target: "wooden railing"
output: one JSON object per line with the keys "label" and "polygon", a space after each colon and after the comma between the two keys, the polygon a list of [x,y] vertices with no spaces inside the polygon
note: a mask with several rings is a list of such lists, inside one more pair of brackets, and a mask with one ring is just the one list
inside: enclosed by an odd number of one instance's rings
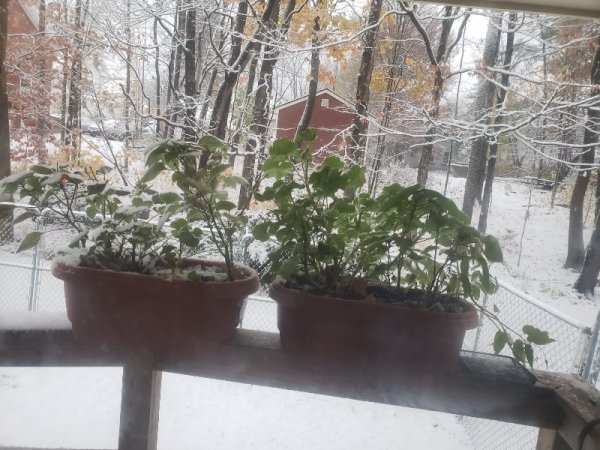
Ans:
{"label": "wooden railing", "polygon": [[153,353],[78,344],[72,339],[70,324],[63,313],[21,313],[11,316],[4,313],[0,323],[0,366],[86,366],[123,366],[123,377],[119,440],[119,450],[139,450],[156,449],[160,401],[161,375],[163,371],[258,385],[430,410],[529,425],[540,428],[537,450],[600,449],[600,426],[596,429],[595,422],[600,416],[600,392],[573,375],[536,372],[534,376],[508,358],[478,354],[463,354],[461,367],[453,371],[413,371],[369,364],[347,363],[296,357],[280,350],[278,334],[239,330],[232,342],[224,344],[196,343],[194,350],[185,355],[156,357]]}

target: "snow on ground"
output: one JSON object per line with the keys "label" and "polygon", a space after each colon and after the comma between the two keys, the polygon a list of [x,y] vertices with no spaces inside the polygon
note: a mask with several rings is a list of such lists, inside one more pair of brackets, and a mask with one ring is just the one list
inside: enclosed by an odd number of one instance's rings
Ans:
{"label": "snow on ground", "polygon": [[[283,450],[306,449],[350,450],[357,449],[436,449],[455,450],[471,448],[465,432],[453,416],[397,407],[193,377],[163,374],[158,448],[183,450],[272,449]],[[121,369],[20,369],[3,369],[0,373],[0,445],[81,448],[116,448],[118,435]]]}
{"label": "snow on ground", "polygon": [[[575,271],[563,268],[567,252],[567,238],[569,215],[568,203],[571,188],[558,192],[554,208],[551,208],[551,192],[534,187],[530,190],[530,185],[514,178],[496,178],[493,189],[491,209],[486,232],[498,238],[504,253],[505,265],[494,265],[492,272],[499,278],[531,296],[549,304],[589,327],[593,325],[600,307],[596,298],[588,299],[576,292],[572,287],[579,274]],[[404,168],[393,168],[386,176],[386,182],[398,182],[404,185],[413,185],[416,181],[416,169]],[[446,195],[462,206],[465,179],[449,177]],[[443,193],[446,179],[445,172],[435,171],[429,174],[428,187]],[[587,218],[584,230],[584,238],[587,242],[591,234],[593,223],[594,206],[586,196],[585,214]],[[521,237],[531,191],[531,202],[523,240],[520,264],[518,263]],[[476,209],[473,217],[478,218],[480,210]],[[478,220],[474,220],[475,227]]]}
{"label": "snow on ground", "polygon": [[[559,192],[553,209],[551,206],[551,191],[543,190],[517,180],[498,178],[494,184],[492,203],[487,232],[498,238],[504,252],[505,264],[494,266],[493,273],[501,279],[534,297],[549,304],[584,324],[590,326],[594,324],[599,308],[597,300],[586,298],[575,291],[572,287],[579,274],[575,271],[563,268],[567,252],[567,238],[569,215],[568,203],[569,199],[566,192]],[[464,179],[450,178],[448,195],[461,206],[464,187]],[[586,240],[590,237],[594,211],[593,203],[588,214],[584,236]],[[443,191],[444,176],[439,171],[433,174],[432,186]],[[531,190],[531,201],[521,249],[520,243]],[[521,260],[519,265],[519,255],[521,251]],[[473,216],[478,217],[479,211]]]}
{"label": "snow on ground", "polygon": [[[438,448],[451,450],[473,448],[456,418],[443,414],[211,380],[164,374],[158,447],[165,449],[226,449],[239,447],[267,449],[310,449],[408,448],[415,449]],[[120,369],[4,369],[0,371],[0,445],[27,446],[116,447],[120,388]],[[550,207],[550,192],[535,188],[531,190],[530,214],[525,230],[521,260],[518,264],[521,235],[531,187],[514,179],[498,179],[495,183],[488,232],[499,238],[505,255],[506,265],[494,267],[494,273],[507,282],[590,326],[599,310],[595,299],[587,299],[577,294],[571,287],[577,276],[575,272],[562,268],[566,254],[568,209],[563,206]],[[0,267],[0,284],[3,288],[0,309],[6,309],[7,291],[18,292],[19,301],[10,303],[12,309],[26,306],[27,292],[28,272],[23,269]],[[60,281],[56,284],[48,272],[42,272],[41,305],[62,305]],[[406,185],[414,184],[416,178],[414,169],[391,169],[388,178]],[[461,205],[465,180],[449,178],[448,195]],[[445,180],[443,172],[432,172],[430,176],[430,187],[443,192]],[[31,255],[17,256],[11,253],[1,253],[0,260],[10,260],[19,264],[30,264]],[[589,238],[593,204],[585,234]],[[567,197],[558,195],[557,204],[569,202]],[[244,326],[254,326],[249,318]],[[45,306],[51,311],[55,306]]]}

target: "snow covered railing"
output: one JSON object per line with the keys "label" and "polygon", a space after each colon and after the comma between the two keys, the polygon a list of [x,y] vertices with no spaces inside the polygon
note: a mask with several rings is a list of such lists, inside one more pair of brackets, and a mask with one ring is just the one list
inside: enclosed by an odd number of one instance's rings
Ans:
{"label": "snow covered railing", "polygon": [[0,366],[123,366],[123,380],[119,440],[119,449],[134,450],[156,449],[162,371],[354,399],[444,412],[535,426],[540,428],[538,449],[576,449],[582,430],[588,434],[582,448],[588,450],[600,448],[600,433],[590,425],[600,414],[600,393],[576,376],[536,372],[535,377],[508,358],[468,352],[461,356],[463,366],[452,371],[419,371],[354,362],[346,363],[291,355],[280,350],[278,334],[238,329],[232,342],[223,344],[197,342],[191,355],[158,357],[150,353],[128,351],[121,349],[83,345],[72,340],[70,324],[63,313],[21,312],[17,314],[4,312],[0,321]]}

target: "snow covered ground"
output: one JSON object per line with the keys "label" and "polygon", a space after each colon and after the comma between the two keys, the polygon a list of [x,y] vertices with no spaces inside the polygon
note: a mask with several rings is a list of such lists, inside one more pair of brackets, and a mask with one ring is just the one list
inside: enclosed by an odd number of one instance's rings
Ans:
{"label": "snow covered ground", "polygon": [[[159,449],[191,449],[310,449],[419,449],[434,448],[454,450],[471,448],[464,430],[453,416],[350,400],[177,375],[165,374],[163,378],[159,434]],[[0,446],[33,446],[77,448],[117,448],[121,369],[37,369],[3,369],[0,373]]]}
{"label": "snow covered ground", "polygon": [[[529,200],[530,185],[518,180],[509,178],[497,178],[494,183],[491,208],[487,233],[498,237],[504,253],[505,264],[493,266],[493,274],[528,294],[557,308],[572,317],[590,326],[595,322],[599,307],[596,299],[588,299],[571,289],[579,273],[563,267],[567,252],[567,239],[569,212],[570,188],[559,192],[556,198],[555,207],[551,209],[551,192],[534,187],[531,191],[531,200],[528,219],[525,228],[520,264],[518,264],[521,236]],[[416,170],[407,168],[399,168],[387,174],[388,179],[410,186],[416,182]],[[446,195],[451,198],[460,206],[462,203],[465,179],[449,177]],[[584,214],[587,218],[584,230],[584,240],[589,240],[593,224],[594,206],[587,195],[585,204],[586,210]],[[432,172],[429,178],[427,186],[440,192],[444,192],[445,172]],[[480,210],[475,210],[473,217],[477,218]]]}
{"label": "snow covered ground", "polygon": [[[316,449],[403,448],[420,449],[437,448],[450,450],[475,448],[455,417],[443,414],[190,377],[165,375],[163,381],[159,443],[160,449],[226,449],[239,447],[267,449]],[[120,369],[26,369],[0,369],[0,446],[39,446],[101,448],[116,448],[120,387]],[[515,180],[501,178],[495,184],[488,232],[500,238],[507,265],[495,267],[495,274],[518,288],[589,325],[595,320],[598,308],[595,300],[581,297],[571,287],[578,274],[562,268],[566,252],[568,208],[557,206],[550,208],[550,192],[534,188],[531,192],[530,215],[525,229],[521,261],[517,264],[530,187]],[[20,269],[0,267],[0,281],[5,301],[7,292],[18,292],[19,300],[12,307],[21,308],[27,293],[17,289],[27,280]],[[464,180],[450,178],[447,194],[461,204]],[[415,170],[399,169],[388,175],[403,184],[414,184]],[[60,286],[53,285],[48,273],[42,279],[41,295],[60,295]],[[440,172],[431,174],[430,186],[443,191],[445,178]],[[10,254],[0,254],[0,260],[10,259],[21,264],[29,264],[30,257]],[[569,199],[559,193],[557,204],[566,203]],[[252,326],[251,320],[244,325]]]}

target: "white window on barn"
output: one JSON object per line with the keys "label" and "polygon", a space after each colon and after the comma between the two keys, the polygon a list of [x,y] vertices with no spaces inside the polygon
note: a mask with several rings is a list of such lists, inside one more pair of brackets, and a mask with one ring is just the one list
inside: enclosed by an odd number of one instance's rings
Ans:
{"label": "white window on barn", "polygon": [[329,98],[324,98],[322,99],[321,100],[321,107],[326,108],[330,107],[329,106]]}

